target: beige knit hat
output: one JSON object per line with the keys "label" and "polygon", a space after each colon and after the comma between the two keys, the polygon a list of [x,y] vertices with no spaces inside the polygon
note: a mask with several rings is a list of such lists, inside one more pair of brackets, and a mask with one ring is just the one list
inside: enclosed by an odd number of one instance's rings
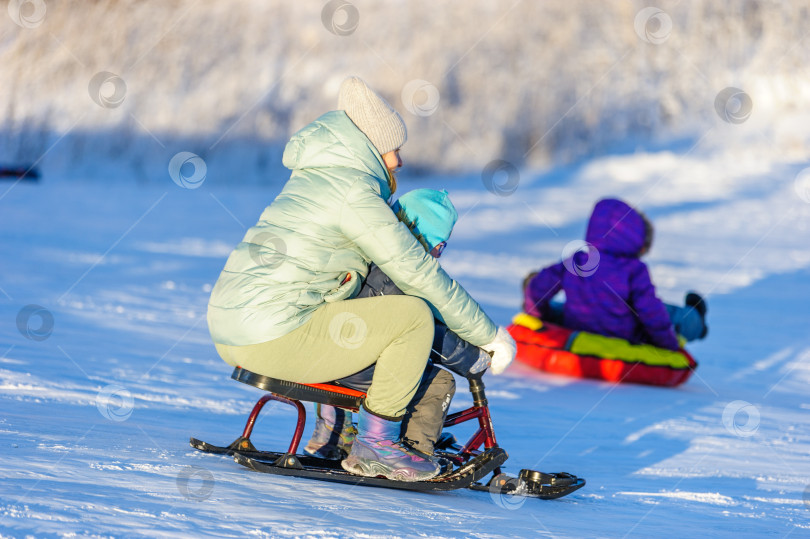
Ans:
{"label": "beige knit hat", "polygon": [[351,76],[343,81],[339,90],[338,109],[345,111],[354,124],[366,135],[381,155],[400,148],[407,141],[407,130],[403,119],[397,111],[382,97],[373,90],[359,77]]}

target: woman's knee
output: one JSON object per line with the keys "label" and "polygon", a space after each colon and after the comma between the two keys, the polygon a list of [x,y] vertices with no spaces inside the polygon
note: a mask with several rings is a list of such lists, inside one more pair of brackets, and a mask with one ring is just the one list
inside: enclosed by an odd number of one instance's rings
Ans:
{"label": "woman's knee", "polygon": [[398,310],[405,318],[409,318],[414,324],[421,326],[428,325],[432,328],[434,325],[434,316],[429,306],[425,300],[414,296],[388,296],[392,298],[397,298],[400,304]]}

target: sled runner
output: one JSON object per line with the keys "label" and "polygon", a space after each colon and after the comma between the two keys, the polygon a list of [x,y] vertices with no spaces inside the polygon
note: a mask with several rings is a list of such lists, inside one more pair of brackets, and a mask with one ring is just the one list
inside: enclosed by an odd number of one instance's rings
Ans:
{"label": "sled runner", "polygon": [[697,361],[684,349],[672,351],[645,344],[632,344],[625,340],[581,331],[575,331],[543,321],[527,314],[522,313],[515,316],[508,330],[517,343],[516,360],[534,368],[551,373],[584,378],[591,378],[617,382],[665,386],[676,386],[686,382],[697,367]]}
{"label": "sled runner", "polygon": [[[585,480],[566,473],[545,473],[523,469],[516,478],[502,473],[501,467],[508,457],[506,451],[497,445],[481,377],[468,379],[474,403],[470,408],[447,416],[444,427],[451,427],[474,419],[478,421],[478,428],[465,445],[459,445],[451,434],[444,432],[436,445],[436,456],[444,459],[447,469],[431,480],[411,482],[391,480],[379,477],[362,477],[343,470],[339,460],[328,460],[297,453],[306,422],[306,410],[301,401],[325,404],[356,412],[366,396],[363,392],[333,384],[300,384],[274,379],[236,367],[231,378],[269,392],[258,400],[250,414],[241,436],[227,446],[216,446],[191,437],[190,442],[195,449],[214,454],[232,455],[236,462],[253,470],[271,474],[302,477],[334,482],[421,491],[443,491],[464,488],[489,491],[498,494],[513,494],[544,499],[553,499],[567,495],[585,485]],[[297,423],[287,452],[259,451],[250,440],[255,422],[264,405],[271,400],[291,405],[297,409]],[[488,474],[493,474],[489,481],[481,482]]]}

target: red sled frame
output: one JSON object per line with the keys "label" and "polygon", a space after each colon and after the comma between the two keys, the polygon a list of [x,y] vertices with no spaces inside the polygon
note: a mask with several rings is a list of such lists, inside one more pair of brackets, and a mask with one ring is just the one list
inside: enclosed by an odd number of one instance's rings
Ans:
{"label": "red sled frame", "polygon": [[[364,392],[332,384],[298,384],[264,377],[237,367],[231,377],[239,381],[269,391],[256,402],[248,418],[241,437],[232,445],[234,449],[251,447],[250,438],[258,416],[267,402],[274,401],[289,404],[297,409],[297,422],[287,454],[293,455],[297,453],[306,423],[306,410],[301,401],[312,402],[330,405],[346,410],[357,412],[366,395]],[[492,421],[484,391],[484,384],[480,377],[468,378],[470,392],[473,397],[473,405],[467,409],[450,414],[445,418],[444,429],[476,419],[478,420],[478,428],[463,447],[458,450],[457,454],[449,456],[459,463],[481,454],[481,445],[487,450],[497,446]]]}

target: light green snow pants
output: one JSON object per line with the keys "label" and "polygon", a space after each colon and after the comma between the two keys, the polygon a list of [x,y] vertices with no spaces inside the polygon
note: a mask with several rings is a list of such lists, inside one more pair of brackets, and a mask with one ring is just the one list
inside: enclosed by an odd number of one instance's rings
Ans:
{"label": "light green snow pants", "polygon": [[376,414],[391,419],[398,419],[403,416],[419,385],[429,357],[434,334],[434,317],[426,301],[413,296],[397,295],[346,300],[326,304],[318,309],[305,324],[288,334],[276,339],[255,345],[235,346],[216,344],[216,349],[225,362],[269,377],[300,383],[322,383],[337,380],[359,372],[376,362],[371,386],[367,393],[365,407]]}

